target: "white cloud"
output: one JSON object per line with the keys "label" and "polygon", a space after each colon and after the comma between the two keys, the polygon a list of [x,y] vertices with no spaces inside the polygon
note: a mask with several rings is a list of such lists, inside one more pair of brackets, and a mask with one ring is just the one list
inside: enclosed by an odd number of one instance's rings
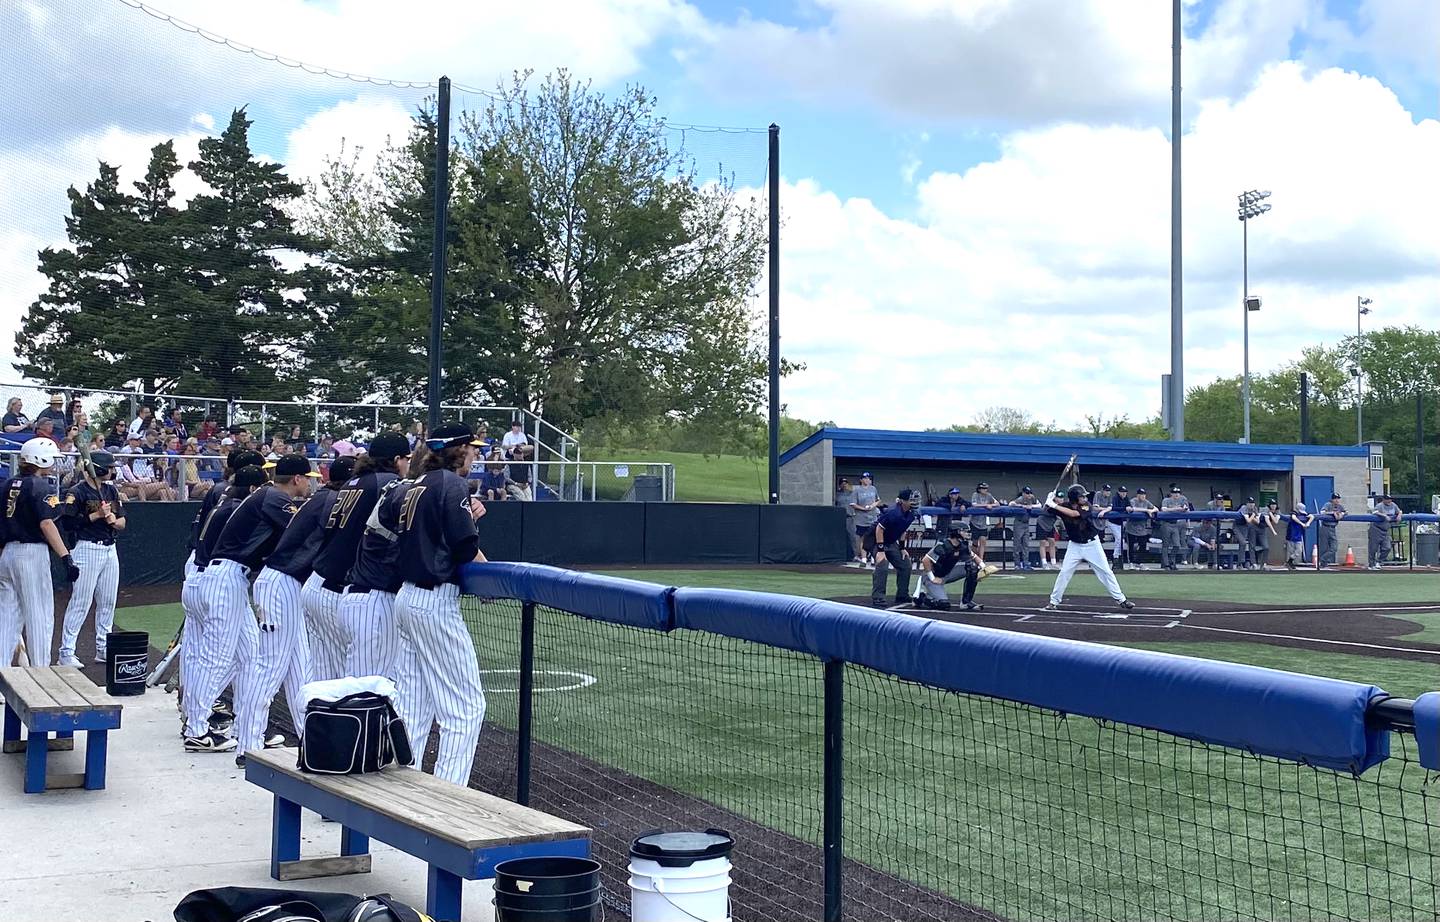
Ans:
{"label": "white cloud", "polygon": [[[1007,136],[999,158],[961,173],[933,173],[917,185],[914,222],[892,218],[864,199],[842,200],[807,179],[785,185],[782,326],[785,355],[809,365],[785,384],[784,399],[794,414],[855,425],[917,428],[967,421],[978,409],[996,404],[1025,406],[1041,418],[1076,424],[1088,413],[1147,417],[1158,411],[1159,377],[1168,370],[1169,150],[1159,130],[1062,125]],[[1296,63],[1265,69],[1253,92],[1236,102],[1207,103],[1186,138],[1185,235],[1187,382],[1240,373],[1240,230],[1234,196],[1249,188],[1271,188],[1275,209],[1251,226],[1251,290],[1264,296],[1265,309],[1252,317],[1252,368],[1258,372],[1280,365],[1314,342],[1335,342],[1353,330],[1355,295],[1374,297],[1377,323],[1434,325],[1440,314],[1440,188],[1432,176],[1440,159],[1440,122],[1416,122],[1378,81],[1333,69],[1309,75]]]}
{"label": "white cloud", "polygon": [[342,144],[350,154],[359,153],[361,170],[373,169],[376,157],[387,147],[404,143],[410,129],[413,112],[407,110],[394,98],[360,96],[311,115],[288,136],[285,162],[288,174],[294,179],[301,180],[316,178],[324,168],[326,161],[338,155]]}

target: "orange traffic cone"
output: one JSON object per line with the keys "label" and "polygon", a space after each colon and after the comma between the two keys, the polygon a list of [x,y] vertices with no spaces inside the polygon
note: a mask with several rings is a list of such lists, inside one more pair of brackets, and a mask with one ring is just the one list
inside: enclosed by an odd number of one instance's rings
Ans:
{"label": "orange traffic cone", "polygon": [[1345,567],[1353,567],[1356,565],[1353,547],[1347,546],[1347,552],[1344,564]]}

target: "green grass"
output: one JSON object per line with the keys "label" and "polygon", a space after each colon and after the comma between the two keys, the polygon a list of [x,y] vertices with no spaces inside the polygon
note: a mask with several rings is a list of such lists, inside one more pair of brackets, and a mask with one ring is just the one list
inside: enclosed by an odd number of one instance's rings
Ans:
{"label": "green grass", "polygon": [[1414,614],[1406,613],[1389,616],[1401,621],[1417,623],[1423,627],[1421,631],[1404,635],[1403,640],[1410,642],[1422,642],[1440,645],[1440,612]]}
{"label": "green grass", "polygon": [[127,630],[144,631],[149,634],[151,646],[163,649],[168,645],[183,619],[183,613],[178,603],[144,605],[117,609],[116,618],[117,624]]}
{"label": "green grass", "polygon": [[[622,449],[606,450],[597,449],[582,451],[582,461],[627,461],[638,460],[674,464],[676,500],[683,502],[715,502],[764,503],[768,476],[764,459],[727,455],[705,455],[689,453]],[[647,472],[631,463],[628,478],[615,478],[613,466],[603,466],[597,469],[596,489],[599,497],[614,500],[622,499],[637,473]]]}

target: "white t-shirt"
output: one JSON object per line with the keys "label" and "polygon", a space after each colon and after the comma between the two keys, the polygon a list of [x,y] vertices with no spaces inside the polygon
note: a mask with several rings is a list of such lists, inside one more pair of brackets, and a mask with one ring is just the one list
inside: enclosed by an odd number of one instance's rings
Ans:
{"label": "white t-shirt", "polygon": [[528,443],[528,437],[522,432],[516,432],[512,430],[506,433],[501,440],[502,448],[509,449],[524,445]]}
{"label": "white t-shirt", "polygon": [[143,433],[147,426],[148,420],[138,415],[129,426],[128,433],[138,435]]}

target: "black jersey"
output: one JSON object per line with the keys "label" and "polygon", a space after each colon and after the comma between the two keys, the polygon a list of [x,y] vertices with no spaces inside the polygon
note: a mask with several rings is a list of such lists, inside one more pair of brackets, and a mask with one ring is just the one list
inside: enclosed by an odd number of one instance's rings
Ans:
{"label": "black jersey", "polygon": [[201,527],[195,552],[195,563],[197,567],[203,568],[207,566],[214,554],[225,525],[244,500],[226,494],[214,507],[207,516]]}
{"label": "black jersey", "polygon": [[5,486],[4,533],[6,543],[45,543],[45,538],[40,529],[41,522],[55,519],[58,513],[59,497],[52,492],[51,484],[46,478],[33,474],[10,479]]}
{"label": "black jersey", "polygon": [[306,501],[287,526],[265,564],[268,568],[287,574],[303,583],[310,575],[315,557],[320,548],[324,522],[339,492],[327,486]]}
{"label": "black jersey", "polygon": [[366,591],[398,592],[402,581],[397,565],[399,517],[406,493],[415,480],[395,480],[386,485],[366,524],[366,528],[351,575],[351,591]]}
{"label": "black jersey", "polygon": [[394,472],[370,472],[346,482],[340,489],[325,519],[320,548],[314,558],[313,569],[326,582],[326,588],[338,590],[350,581],[350,572],[354,564],[367,521],[385,485],[399,477]]}
{"label": "black jersey", "polygon": [[225,523],[211,558],[235,560],[253,571],[260,568],[299,509],[294,499],[273,485],[267,484],[258,488],[243,501]]}
{"label": "black jersey", "polygon": [[228,494],[230,489],[230,483],[218,483],[206,493],[202,499],[200,508],[192,522],[190,539],[188,547],[192,550],[198,550],[201,530],[212,512]]}
{"label": "black jersey", "polygon": [[402,581],[426,588],[455,581],[456,566],[474,559],[478,546],[478,536],[469,503],[471,496],[466,481],[451,471],[431,471],[419,478],[408,488],[399,509],[396,531],[398,535],[398,567]]}
{"label": "black jersey", "polygon": [[102,482],[98,491],[89,483],[83,480],[74,484],[65,497],[64,510],[70,532],[76,541],[86,541],[103,544],[113,544],[117,530],[103,519],[93,520],[89,517],[99,511],[102,502],[109,504],[110,510],[117,517],[124,517],[123,502],[121,496],[112,482]]}
{"label": "black jersey", "polygon": [[[1078,510],[1082,514],[1078,517],[1073,517],[1061,515],[1057,517],[1064,527],[1068,541],[1083,544],[1095,539],[1099,533],[1090,514],[1091,510],[1088,506]],[[1067,508],[1074,509],[1069,503],[1060,503]]]}
{"label": "black jersey", "polygon": [[950,574],[957,564],[962,565],[971,559],[971,549],[968,541],[962,539],[957,547],[952,547],[948,538],[942,537],[938,543],[930,549],[926,556],[931,562],[931,572],[936,576],[942,578]]}

